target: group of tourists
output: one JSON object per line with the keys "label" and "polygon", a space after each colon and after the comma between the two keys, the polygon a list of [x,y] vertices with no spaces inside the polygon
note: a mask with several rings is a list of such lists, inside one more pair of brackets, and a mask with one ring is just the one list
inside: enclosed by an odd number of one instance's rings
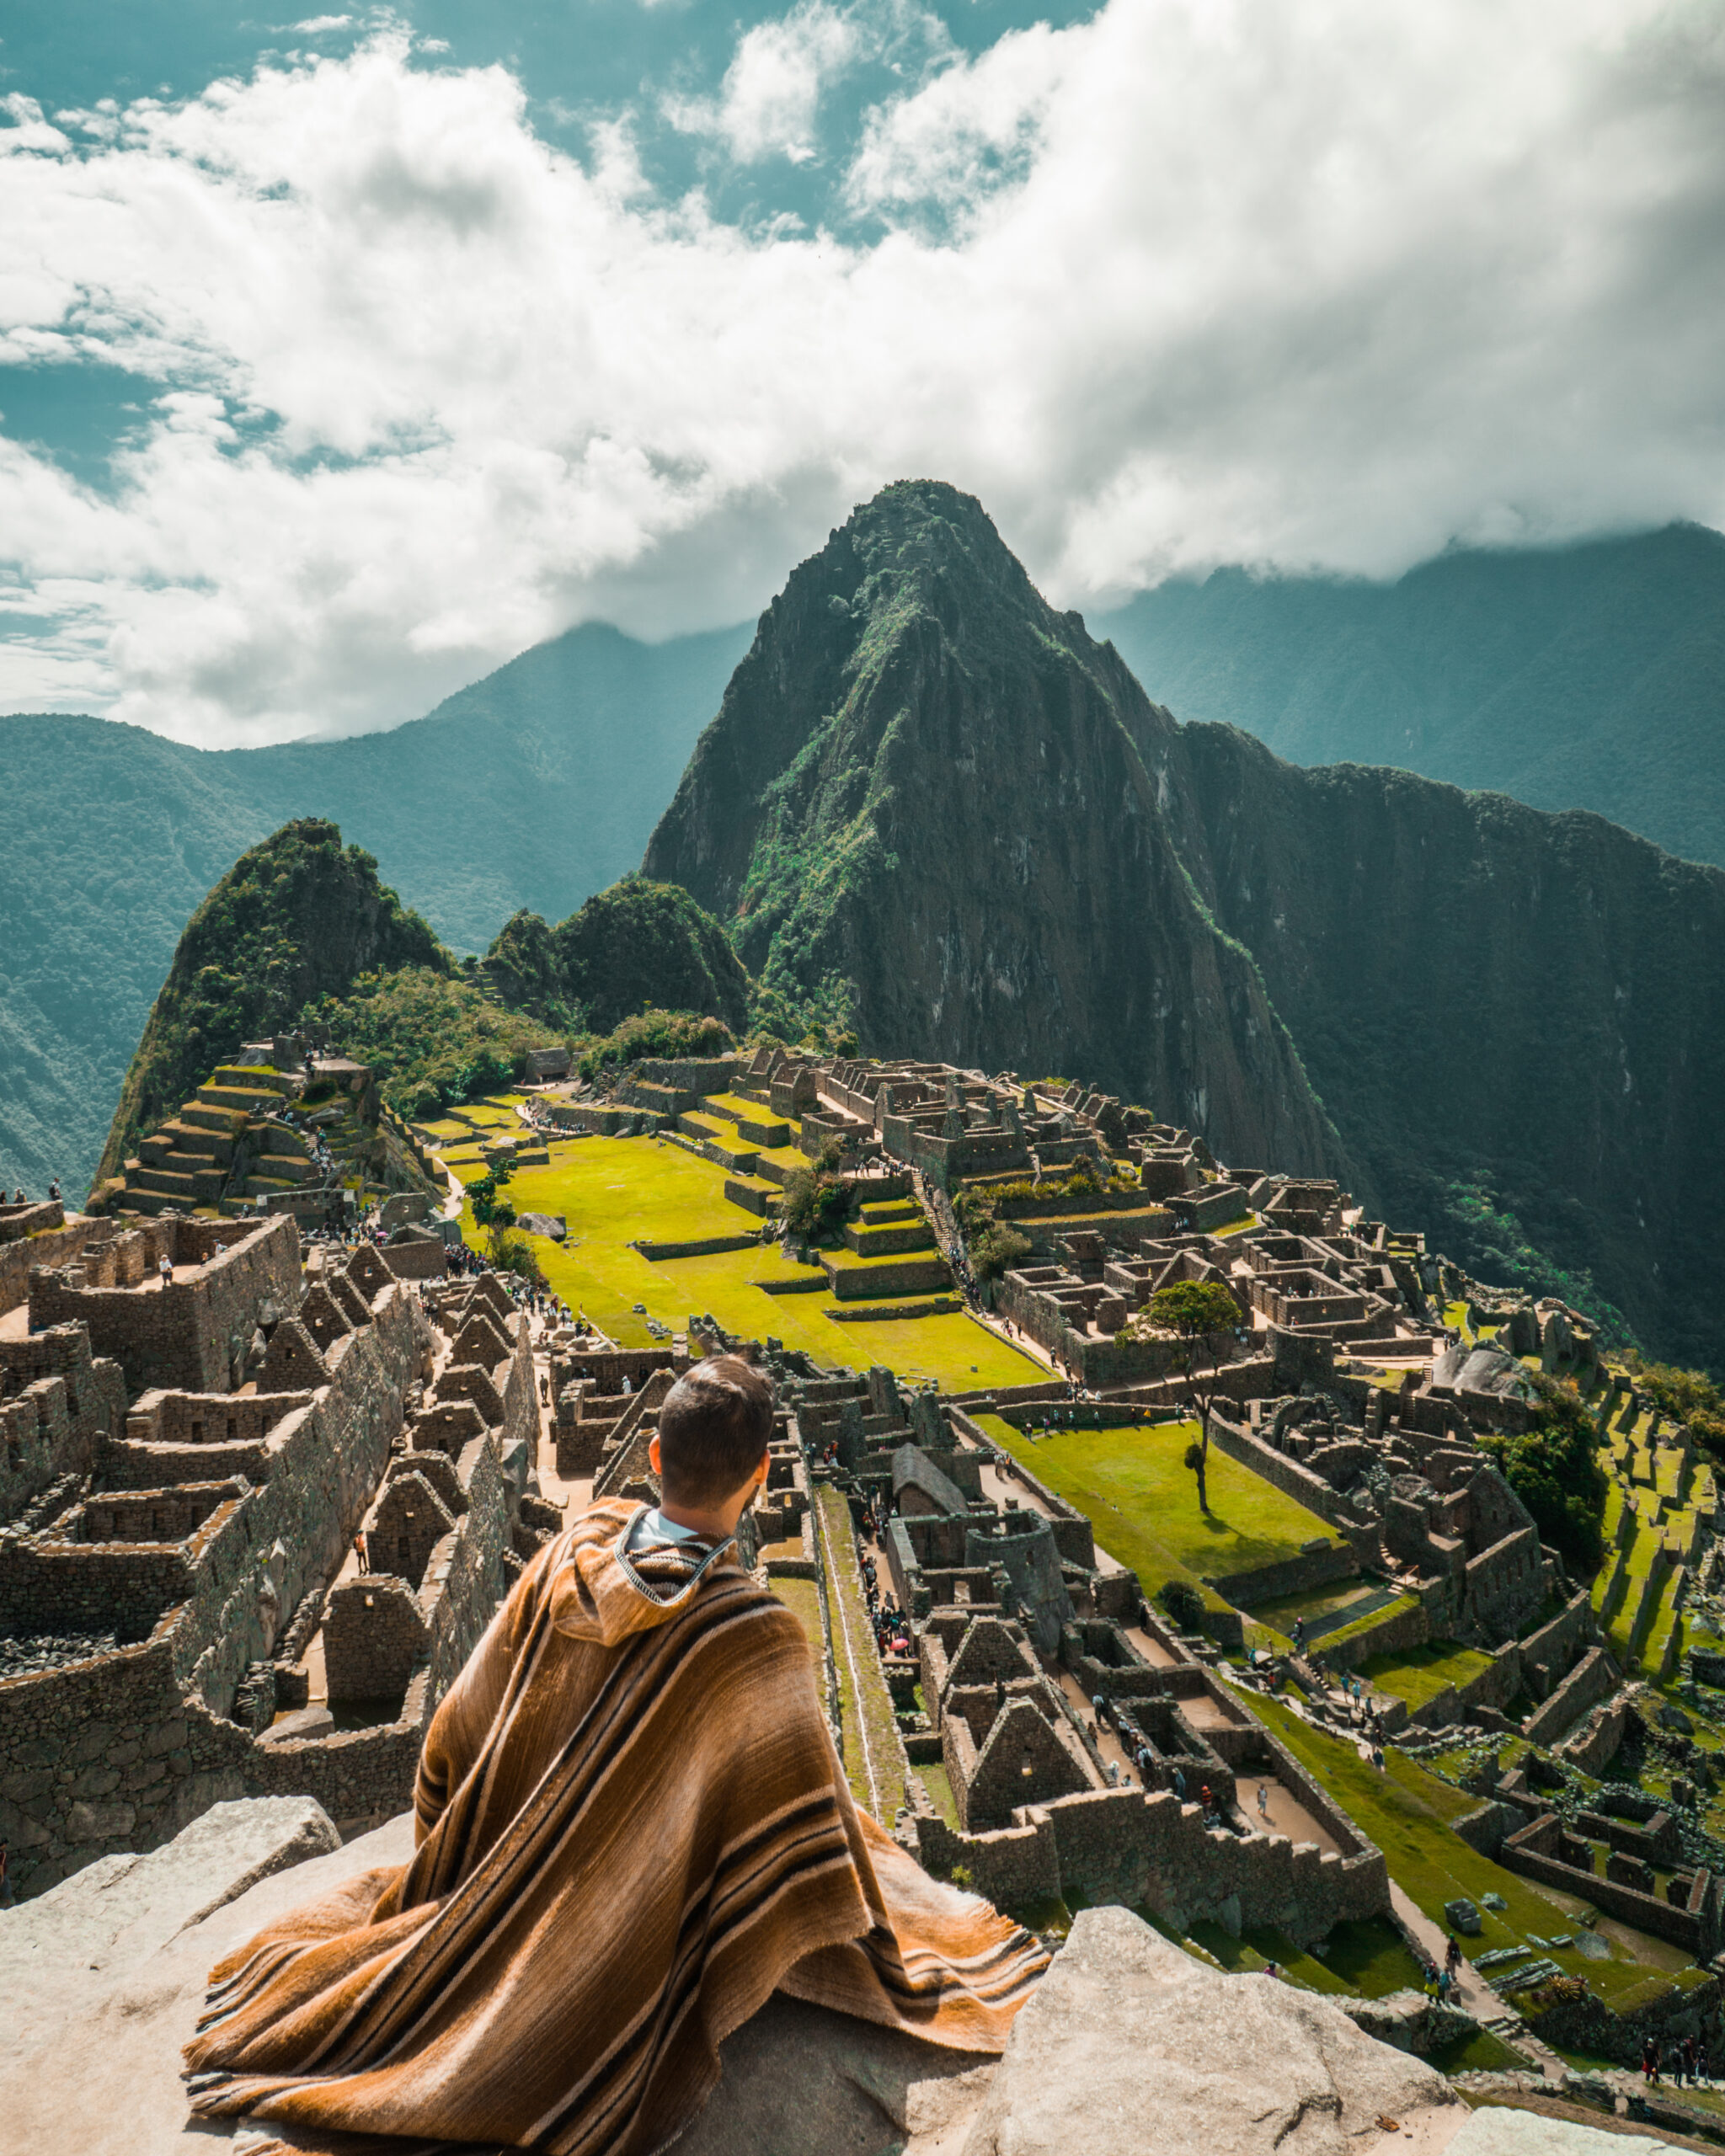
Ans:
{"label": "group of tourists", "polygon": [[[865,1548],[862,1554],[862,1570],[868,1610],[879,1654],[909,1655],[912,1649],[908,1619],[893,1596],[882,1594],[879,1584],[877,1563],[872,1553]],[[872,1505],[867,1518],[873,1532],[874,1511]]]}
{"label": "group of tourists", "polygon": [[[47,1194],[47,1202],[62,1202],[62,1194],[59,1182],[56,1178],[50,1182]],[[14,1190],[13,1202],[14,1205],[24,1206],[32,1203],[22,1186]],[[0,1203],[4,1202],[4,1187],[0,1185]]]}
{"label": "group of tourists", "polygon": [[1649,2034],[1643,2041],[1640,2064],[1648,2086],[1660,2086],[1664,2077],[1669,2074],[1675,2086],[1711,2086],[1711,2068],[1706,2041],[1693,2035],[1669,2040],[1662,2046],[1658,2036]]}

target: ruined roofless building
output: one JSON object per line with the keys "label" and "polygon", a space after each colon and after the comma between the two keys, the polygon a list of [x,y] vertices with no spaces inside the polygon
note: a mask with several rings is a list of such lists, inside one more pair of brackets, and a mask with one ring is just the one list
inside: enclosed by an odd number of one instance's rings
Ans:
{"label": "ruined roofless building", "polygon": [[[163,1214],[131,1228],[99,1221],[70,1264],[29,1273],[27,1333],[0,1339],[0,1820],[19,1892],[38,1892],[100,1854],[155,1847],[214,1801],[245,1794],[308,1793],[350,1827],[398,1812],[409,1801],[424,1724],[521,1566],[560,1516],[536,1497],[537,1391],[524,1325],[494,1279],[422,1287],[398,1277],[388,1251],[314,1251],[307,1268],[292,1218],[196,1219]],[[354,1592],[337,1579],[365,1531],[376,1535],[375,1568]],[[336,1732],[334,1710],[361,1725]]]}

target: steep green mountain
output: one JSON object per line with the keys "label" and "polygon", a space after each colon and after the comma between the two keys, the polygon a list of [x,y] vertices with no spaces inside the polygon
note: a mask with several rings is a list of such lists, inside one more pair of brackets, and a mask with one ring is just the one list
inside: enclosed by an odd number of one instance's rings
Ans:
{"label": "steep green mountain", "polygon": [[750,981],[718,923],[678,886],[631,876],[588,899],[579,910],[554,928],[526,910],[510,918],[484,958],[483,974],[503,1004],[573,1029],[606,1033],[645,1005],[719,1017],[738,1034],[747,1026]]}
{"label": "steep green mountain", "polygon": [[679,883],[727,924],[744,963],[761,977],[764,1005],[799,1027],[810,1011],[856,1027],[866,1048],[1047,1073],[1076,1067],[1184,1123],[1203,1124],[1238,1159],[1322,1170],[1341,1153],[1248,954],[1210,924],[1182,866],[1135,734],[1174,734],[1116,656],[1038,595],[977,503],[944,484],[908,483],[887,488],[796,571],[767,612],[647,851],[644,874]]}
{"label": "steep green mountain", "polygon": [[7,816],[0,861],[0,1182],[42,1190],[51,1177],[79,1193],[93,1174],[129,1061],[189,916],[238,854],[294,816],[327,816],[387,864],[399,889],[452,947],[480,950],[522,906],[558,920],[632,867],[749,633],[739,629],[645,646],[604,627],[586,627],[531,650],[419,720],[387,734],[255,750],[206,753],[99,718],[0,717]]}
{"label": "steep green mountain", "polygon": [[248,1039],[291,1027],[306,1006],[321,997],[342,995],[359,975],[414,967],[448,973],[453,965],[428,925],[378,881],[376,862],[328,822],[302,819],[245,853],[216,883],[188,922],[130,1067],[97,1176],[116,1175],[137,1141],[188,1097],[216,1065],[232,1060]]}
{"label": "steep green mountain", "polygon": [[1688,858],[1725,865],[1725,534],[1684,524],[1659,531],[1554,549],[1452,551],[1391,584],[1220,571],[1201,582],[1176,579],[1092,624],[1182,719],[1232,723],[1257,734],[1279,755],[1305,766],[1347,760],[1397,766],[1466,787],[1499,789],[1539,808],[1590,808]]}
{"label": "steep green mountain", "polygon": [[853,1020],[866,1049],[1035,1072],[1076,1069],[1204,1130],[1226,1158],[1295,1169],[1337,1164],[1362,1196],[1479,1258],[1482,1272],[1557,1285],[1622,1312],[1648,1348],[1680,1361],[1725,1366],[1725,1326],[1707,1236],[1725,1193],[1717,1077],[1725,1053],[1725,873],[1681,862],[1590,814],[1551,815],[1391,770],[1296,770],[1232,728],[1177,725],[1079,621],[1043,603],[976,504],[943,486],[891,487],[798,569],[766,615],[647,851],[644,873],[678,881],[724,921],[770,1003]]}

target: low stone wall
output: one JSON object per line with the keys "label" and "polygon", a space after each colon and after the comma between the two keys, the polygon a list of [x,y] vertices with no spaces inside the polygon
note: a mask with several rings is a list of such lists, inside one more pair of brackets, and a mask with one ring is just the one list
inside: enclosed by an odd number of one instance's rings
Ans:
{"label": "low stone wall", "polygon": [[1277,1925],[1300,1945],[1323,1936],[1336,1923],[1384,1915],[1391,1905],[1384,1857],[1312,1785],[1267,1732],[1260,1732],[1279,1775],[1291,1775],[1305,1801],[1316,1798],[1320,1817],[1332,1816],[1348,1855],[1337,1855],[1277,1836],[1240,1835],[1204,1826],[1201,1810],[1167,1791],[1108,1790],[1060,1798],[1024,1812],[1013,1827],[975,1836],[955,1832],[938,1816],[921,1809],[912,1816],[920,1857],[939,1876],[963,1868],[975,1890],[1010,1908],[1065,1894],[1151,1908],[1178,1930],[1207,1919],[1235,1931],[1258,1925]]}
{"label": "low stone wall", "polygon": [[1219,1450],[1254,1472],[1345,1534],[1359,1533],[1364,1526],[1343,1497],[1327,1481],[1298,1460],[1280,1452],[1252,1431],[1214,1413],[1210,1419],[1211,1442]]}
{"label": "low stone wall", "polygon": [[1358,1577],[1360,1566],[1350,1545],[1327,1541],[1323,1548],[1248,1572],[1206,1577],[1206,1582],[1234,1606],[1248,1611],[1265,1602],[1290,1594],[1312,1591],[1342,1579]]}
{"label": "low stone wall", "polygon": [[1504,1839],[1497,1860],[1506,1869],[1587,1901],[1611,1917],[1680,1946],[1700,1961],[1708,1961],[1719,1947],[1719,1885],[1705,1871],[1698,1873],[1688,1904],[1681,1907],[1603,1875],[1564,1862],[1557,1853],[1563,1832],[1556,1815],[1547,1814]]}
{"label": "low stone wall", "polygon": [[747,1234],[678,1241],[654,1241],[638,1239],[633,1246],[649,1263],[678,1258],[729,1253],[761,1246],[760,1234]]}
{"label": "low stone wall", "polygon": [[1427,1644],[1433,1636],[1431,1614],[1423,1604],[1416,1604],[1413,1608],[1390,1612],[1379,1621],[1346,1638],[1322,1637],[1314,1642],[1311,1658],[1339,1673],[1358,1670],[1365,1661],[1378,1654],[1399,1652]]}
{"label": "low stone wall", "polygon": [[1580,1718],[1613,1691],[1620,1676],[1611,1658],[1601,1647],[1590,1649],[1544,1704],[1524,1723],[1524,1734],[1532,1744],[1551,1745]]}

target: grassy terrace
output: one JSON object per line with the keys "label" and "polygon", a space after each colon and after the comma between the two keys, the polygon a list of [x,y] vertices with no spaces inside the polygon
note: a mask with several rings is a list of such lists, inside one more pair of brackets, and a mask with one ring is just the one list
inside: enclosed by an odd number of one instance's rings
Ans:
{"label": "grassy terrace", "polygon": [[853,1796],[879,1822],[890,1826],[905,1797],[900,1743],[890,1694],[881,1668],[867,1610],[848,1502],[833,1486],[823,1484],[815,1492],[819,1534],[827,1578],[830,1609],[835,1631],[833,1647],[842,1708],[845,1766]]}
{"label": "grassy terrace", "polygon": [[[1247,1694],[1248,1706],[1334,1796],[1361,1829],[1384,1852],[1391,1876],[1429,1918],[1442,1924],[1444,1902],[1464,1895],[1481,1907],[1484,1934],[1469,1944],[1469,1955],[1526,1942],[1530,1933],[1546,1938],[1573,1935],[1578,1920],[1537,1886],[1477,1854],[1451,1831],[1451,1822],[1477,1806],[1478,1798],[1449,1784],[1390,1748],[1381,1774],[1348,1741],[1318,1732],[1280,1702]],[[1635,1993],[1662,1990],[1670,1979],[1653,1961],[1637,1961],[1613,1937],[1611,1961],[1588,1961],[1572,1948],[1550,1949],[1550,1958],[1569,1973],[1587,1975],[1597,1993],[1620,2012],[1633,2009]],[[1502,1914],[1482,1908],[1482,1897],[1498,1893],[1509,1905]]]}
{"label": "grassy terrace", "polygon": [[1361,1672],[1377,1689],[1404,1700],[1412,1710],[1426,1705],[1449,1686],[1461,1686],[1492,1667],[1491,1656],[1446,1641],[1436,1641],[1418,1647],[1371,1657],[1361,1666]]}
{"label": "grassy terrace", "polygon": [[1296,1556],[1304,1543],[1332,1532],[1327,1523],[1242,1465],[1211,1449],[1208,1473],[1210,1512],[1199,1511],[1195,1477],[1183,1464],[1186,1447],[1197,1433],[1195,1422],[1168,1423],[1102,1431],[1061,1430],[1043,1438],[1030,1438],[999,1417],[979,1418],[991,1436],[1055,1493],[1087,1515],[1108,1552],[1135,1572],[1146,1592],[1154,1593],[1171,1577],[1197,1581],[1255,1569]]}
{"label": "grassy terrace", "polygon": [[[684,1241],[758,1233],[761,1220],[724,1197],[725,1171],[689,1151],[649,1139],[593,1137],[552,1141],[549,1166],[516,1168],[508,1187],[516,1213],[542,1211],[565,1217],[569,1232],[564,1244],[533,1237],[536,1255],[554,1290],[624,1346],[650,1346],[646,1315],[680,1330],[692,1314],[708,1312],[745,1337],[777,1337],[827,1367],[862,1368],[879,1362],[909,1379],[931,1378],[953,1391],[1037,1382],[1047,1371],[964,1313],[915,1320],[867,1321],[867,1299],[845,1305],[861,1321],[838,1322],[824,1271],[786,1259],[777,1245],[756,1243],[745,1250],[651,1263],[629,1245],[634,1241]],[[471,1184],[485,1171],[482,1162],[445,1156],[462,1182]],[[805,1284],[811,1292],[771,1294],[756,1283]],[[483,1235],[467,1211],[463,1225],[476,1243]],[[880,1299],[888,1308],[906,1299],[895,1295]]]}

